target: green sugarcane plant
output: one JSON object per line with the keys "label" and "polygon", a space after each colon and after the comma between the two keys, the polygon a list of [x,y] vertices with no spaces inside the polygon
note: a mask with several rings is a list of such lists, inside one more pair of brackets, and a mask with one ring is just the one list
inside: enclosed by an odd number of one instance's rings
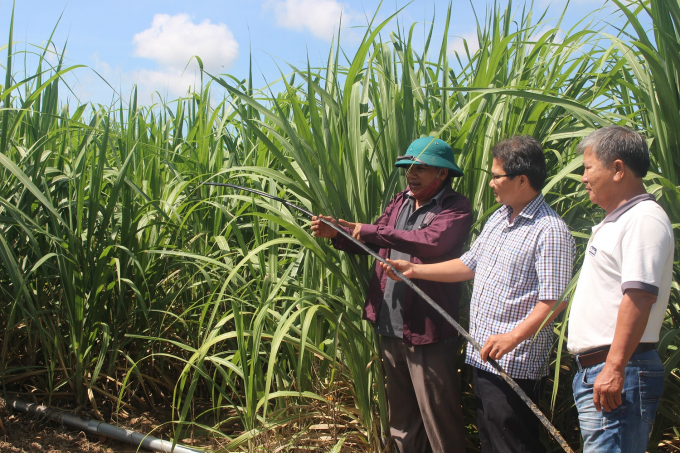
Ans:
{"label": "green sugarcane plant", "polygon": [[[69,105],[63,98],[64,78],[78,66],[50,65],[45,57],[52,41],[33,54],[16,52],[10,27],[0,119],[0,319],[2,323],[0,373],[4,391],[27,391],[58,405],[68,398],[104,417],[162,404],[173,410],[172,437],[177,440],[188,430],[226,438],[228,451],[310,447],[321,425],[331,451],[381,451],[388,432],[387,403],[376,335],[360,315],[373,264],[367,257],[344,254],[310,235],[307,221],[280,203],[199,183],[203,181],[236,182],[292,201],[311,211],[371,223],[405,182],[392,163],[413,139],[436,134],[453,144],[465,176],[455,181],[455,189],[472,199],[476,217],[471,242],[497,206],[488,188],[492,144],[514,134],[532,134],[544,144],[550,174],[543,195],[569,225],[581,249],[602,213],[590,204],[582,186],[576,144],[593,129],[611,123],[640,128],[649,139],[653,168],[645,182],[676,224],[680,224],[677,158],[679,10],[677,0],[666,2],[615,3],[624,20],[616,33],[586,18],[565,32],[561,17],[551,23],[531,5],[493,4],[477,25],[477,52],[452,53],[448,39],[452,7],[447,11],[441,43],[434,25],[427,25],[423,47],[416,48],[413,37],[418,25],[384,32],[397,13],[379,23],[374,15],[356,52],[348,59],[337,36],[324,67],[291,67],[264,90],[253,89],[252,82],[225,75],[206,75],[200,89],[170,102],[141,106],[135,92],[111,105]],[[659,347],[666,364],[667,387],[649,448],[653,452],[677,446],[680,314],[676,283]],[[557,321],[550,382],[541,406],[575,449],[580,446],[569,380],[573,369],[564,349],[568,313]],[[461,360],[469,449],[478,449],[470,379]],[[37,62],[35,74],[15,79],[16,58]],[[655,28],[648,36],[639,16],[647,14]],[[546,436],[546,449],[558,449]]]}

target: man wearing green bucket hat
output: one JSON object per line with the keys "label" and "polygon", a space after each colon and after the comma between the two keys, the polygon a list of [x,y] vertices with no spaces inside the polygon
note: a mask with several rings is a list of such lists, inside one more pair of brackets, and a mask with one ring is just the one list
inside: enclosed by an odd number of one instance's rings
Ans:
{"label": "man wearing green bucket hat", "polygon": [[[456,355],[457,332],[441,316],[403,283],[390,280],[377,262],[364,306],[364,318],[372,322],[380,338],[380,346],[386,377],[391,439],[401,453],[436,452],[466,452]],[[384,213],[372,224],[363,224],[342,220],[338,221],[347,231],[386,258],[408,260],[414,263],[436,263],[459,257],[470,230],[472,219],[471,202],[451,188],[451,178],[464,175],[456,164],[453,149],[443,140],[426,136],[414,141],[403,156],[398,157],[395,166],[405,169],[408,189],[396,195],[387,206]],[[419,287],[453,317],[457,319],[461,288],[460,284],[417,281]],[[311,226],[314,236],[331,239],[335,247],[346,252],[361,254],[361,250],[315,217]],[[335,222],[331,217],[322,218]]]}
{"label": "man wearing green bucket hat", "polygon": [[[489,358],[494,359],[533,401],[538,402],[549,369],[551,348],[553,344],[553,320],[566,305],[563,295],[570,281],[575,249],[575,244],[571,232],[560,216],[550,207],[541,193],[547,176],[545,153],[540,143],[530,135],[510,137],[497,143],[491,148],[492,162],[488,181],[496,200],[501,206],[489,217],[480,234],[464,255],[448,262],[421,265],[405,260],[391,261],[392,265],[409,279],[448,282],[474,280],[469,309],[469,333],[483,347],[478,354],[468,342],[466,361],[472,368],[478,431],[482,452],[516,452],[541,453],[547,451],[541,440],[541,428],[538,420],[517,394],[488,362]],[[389,277],[399,279],[385,266]]]}

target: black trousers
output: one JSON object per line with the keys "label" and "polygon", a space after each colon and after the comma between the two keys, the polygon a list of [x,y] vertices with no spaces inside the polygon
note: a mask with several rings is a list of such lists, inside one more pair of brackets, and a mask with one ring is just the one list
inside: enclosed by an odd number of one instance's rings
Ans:
{"label": "black trousers", "polygon": [[[504,380],[498,375],[474,367],[474,389],[476,405],[478,428],[483,453],[526,453],[542,453],[546,450],[539,440],[540,422],[536,416]],[[536,404],[542,389],[545,379],[536,380],[522,379],[514,379],[520,387]]]}

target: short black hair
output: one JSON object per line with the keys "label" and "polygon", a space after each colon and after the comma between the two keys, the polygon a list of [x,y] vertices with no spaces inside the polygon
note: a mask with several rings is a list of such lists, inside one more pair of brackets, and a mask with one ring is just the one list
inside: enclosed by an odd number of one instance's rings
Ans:
{"label": "short black hair", "polygon": [[598,159],[605,165],[609,165],[615,160],[620,159],[624,164],[630,168],[637,177],[642,178],[647,175],[650,165],[650,159],[649,152],[645,138],[639,133],[631,129],[620,126],[608,126],[597,130],[588,135],[578,146],[577,150],[581,155],[586,149],[590,148]]}
{"label": "short black hair", "polygon": [[545,156],[541,144],[534,138],[528,135],[521,135],[511,137],[496,144],[491,150],[493,158],[497,159],[502,166],[506,174],[512,177],[522,175],[526,176],[532,188],[539,192],[542,189],[547,175]]}

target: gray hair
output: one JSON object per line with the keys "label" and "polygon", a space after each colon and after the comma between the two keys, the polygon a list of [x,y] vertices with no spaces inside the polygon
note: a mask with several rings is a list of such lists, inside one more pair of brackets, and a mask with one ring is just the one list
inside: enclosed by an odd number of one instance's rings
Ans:
{"label": "gray hair", "polygon": [[631,129],[620,126],[607,126],[591,133],[578,145],[577,150],[579,154],[583,154],[585,150],[590,149],[603,164],[607,165],[618,159],[622,160],[624,164],[631,168],[636,176],[642,178],[646,175],[650,165],[650,160],[649,151],[644,136]]}

